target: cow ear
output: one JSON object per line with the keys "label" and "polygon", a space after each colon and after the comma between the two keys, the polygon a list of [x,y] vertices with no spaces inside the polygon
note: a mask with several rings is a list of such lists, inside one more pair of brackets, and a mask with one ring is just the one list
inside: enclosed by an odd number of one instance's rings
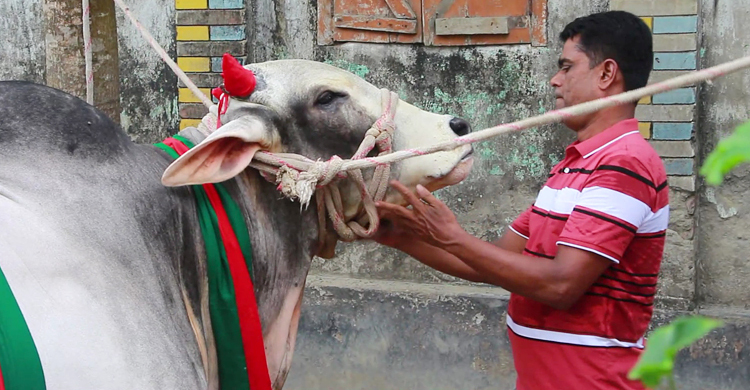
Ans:
{"label": "cow ear", "polygon": [[256,152],[262,148],[268,148],[269,129],[263,121],[256,117],[247,115],[236,119],[224,125],[210,135],[204,140],[174,161],[165,171],[162,177],[162,183],[166,186],[179,186],[221,182],[232,178],[244,170],[248,165]]}

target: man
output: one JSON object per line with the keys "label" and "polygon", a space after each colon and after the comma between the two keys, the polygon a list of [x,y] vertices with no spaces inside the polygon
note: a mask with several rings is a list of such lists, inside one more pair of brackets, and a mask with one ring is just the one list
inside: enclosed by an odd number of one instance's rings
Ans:
{"label": "man", "polygon": [[[375,240],[405,252],[433,268],[464,279],[501,286],[511,292],[507,322],[518,379],[517,390],[614,389],[642,389],[640,384],[626,378],[642,351],[644,335],[650,320],[669,216],[666,172],[658,155],[640,135],[635,117],[635,103],[602,110],[596,113],[567,119],[564,124],[577,133],[577,141],[567,147],[564,160],[555,166],[532,207],[520,215],[501,238],[492,244],[471,236],[461,228],[452,212],[420,185],[414,194],[398,182],[391,183],[412,206],[408,208],[379,203],[378,208],[384,225]],[[557,72],[551,80],[558,109],[646,86],[653,60],[651,32],[642,20],[626,12],[606,12],[579,18],[567,25],[559,36],[564,45]]]}

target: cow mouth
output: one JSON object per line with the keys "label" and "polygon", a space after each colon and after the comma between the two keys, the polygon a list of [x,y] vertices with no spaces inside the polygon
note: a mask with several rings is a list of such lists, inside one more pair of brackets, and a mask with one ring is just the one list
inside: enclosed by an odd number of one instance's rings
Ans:
{"label": "cow mouth", "polygon": [[468,177],[474,162],[473,153],[473,147],[463,154],[457,163],[450,171],[445,174],[437,176],[430,176],[428,177],[431,181],[424,186],[430,191],[434,191],[449,186],[454,185],[459,183]]}

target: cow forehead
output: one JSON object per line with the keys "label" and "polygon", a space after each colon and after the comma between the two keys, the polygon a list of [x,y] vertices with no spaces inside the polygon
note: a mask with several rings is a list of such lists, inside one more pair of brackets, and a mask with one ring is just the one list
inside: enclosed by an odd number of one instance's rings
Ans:
{"label": "cow forehead", "polygon": [[320,62],[294,59],[296,60],[279,60],[247,65],[245,67],[255,72],[258,79],[258,85],[256,89],[259,98],[266,101],[270,100],[280,103],[295,97],[300,97],[330,89],[334,91],[342,91],[350,93],[357,100],[367,101],[374,98],[379,100],[379,89],[351,72]]}

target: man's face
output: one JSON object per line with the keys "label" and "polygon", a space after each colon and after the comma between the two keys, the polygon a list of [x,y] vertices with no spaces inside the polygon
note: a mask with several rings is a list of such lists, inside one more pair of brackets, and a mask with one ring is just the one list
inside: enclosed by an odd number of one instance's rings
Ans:
{"label": "man's face", "polygon": [[[556,108],[560,109],[600,98],[598,84],[601,73],[599,66],[591,67],[589,57],[578,47],[579,40],[577,36],[566,41],[561,55],[558,61],[559,70],[551,79],[550,84],[555,88]],[[565,125],[574,130],[578,130],[587,123],[587,116],[578,116],[564,121]]]}

